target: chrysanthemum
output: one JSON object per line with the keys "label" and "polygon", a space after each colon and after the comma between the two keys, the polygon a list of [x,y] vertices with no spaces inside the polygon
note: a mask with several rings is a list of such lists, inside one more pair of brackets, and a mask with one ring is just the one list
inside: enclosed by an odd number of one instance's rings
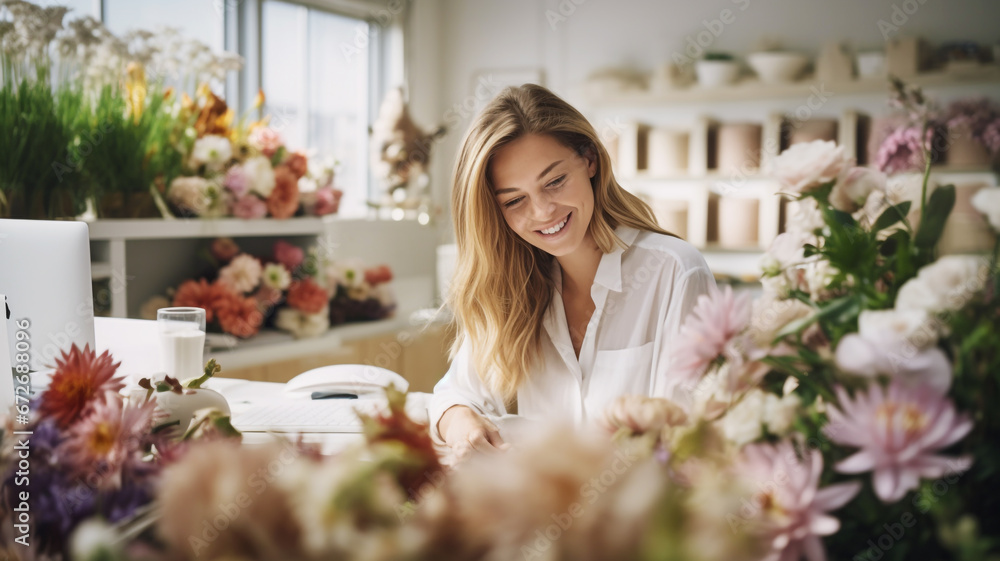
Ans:
{"label": "chrysanthemum", "polygon": [[860,490],[860,482],[841,483],[818,489],[819,480],[823,466],[822,454],[817,450],[811,450],[800,459],[791,443],[784,441],[776,445],[754,444],[744,447],[742,457],[736,466],[737,474],[759,490],[750,503],[754,512],[750,513],[751,532],[764,538],[770,554],[766,558],[784,561],[797,561],[804,556],[811,561],[825,560],[825,554],[820,536],[832,535],[840,529],[840,522],[826,513],[846,505]]}
{"label": "chrysanthemum", "polygon": [[325,289],[320,286],[311,278],[307,278],[300,281],[292,282],[289,288],[287,298],[288,305],[301,311],[307,314],[314,314],[319,313],[322,309],[328,305],[329,295]]}
{"label": "chrysanthemum", "polygon": [[263,315],[260,311],[256,299],[243,297],[228,291],[220,291],[214,302],[216,315],[223,331],[232,335],[243,338],[255,335],[259,330],[264,320]]}
{"label": "chrysanthemum", "polygon": [[729,342],[747,327],[750,319],[751,301],[748,293],[734,293],[729,285],[723,290],[713,287],[709,293],[700,296],[695,307],[689,315],[680,330],[674,344],[675,351],[674,366],[682,382],[692,382],[698,379],[709,365],[721,355]]}
{"label": "chrysanthemum", "polygon": [[873,470],[873,487],[876,494],[886,503],[896,502],[910,490],[918,487],[921,478],[938,478],[947,474],[965,471],[971,464],[971,458],[965,457],[958,458],[942,456],[934,453],[961,440],[973,427],[972,420],[957,413],[953,404],[938,391],[927,387],[910,387],[894,382],[885,390],[875,383],[867,393],[858,392],[853,400],[843,388],[837,387],[838,405],[828,410],[829,423],[823,431],[837,444],[861,448],[858,452],[837,464],[836,470],[843,473],[861,473]]}
{"label": "chrysanthemum", "polygon": [[99,356],[88,345],[82,350],[74,344],[68,352],[63,352],[61,357],[56,359],[56,367],[47,390],[42,394],[38,412],[43,416],[53,418],[61,429],[68,427],[90,406],[105,400],[106,395],[115,394],[125,386],[121,379],[114,376],[120,363],[114,362],[107,350]]}
{"label": "chrysanthemum", "polygon": [[269,263],[264,267],[262,275],[262,281],[264,286],[275,290],[280,291],[287,289],[291,282],[291,275],[286,267],[280,263]]}
{"label": "chrysanthemum", "polygon": [[173,302],[173,306],[178,307],[193,307],[205,309],[207,323],[214,321],[214,301],[217,297],[219,291],[202,278],[198,280],[189,280],[182,283],[178,288],[174,296]]}
{"label": "chrysanthemum", "polygon": [[115,397],[96,404],[92,410],[70,429],[61,446],[61,460],[74,473],[89,480],[97,479],[95,485],[101,489],[116,489],[122,487],[122,472],[135,467],[142,462],[143,448],[152,426],[155,407],[155,401],[125,405],[123,398]]}
{"label": "chrysanthemum", "polygon": [[230,288],[238,294],[244,294],[252,291],[260,284],[263,268],[259,260],[252,256],[244,253],[233,258],[229,264],[220,270],[218,282]]}

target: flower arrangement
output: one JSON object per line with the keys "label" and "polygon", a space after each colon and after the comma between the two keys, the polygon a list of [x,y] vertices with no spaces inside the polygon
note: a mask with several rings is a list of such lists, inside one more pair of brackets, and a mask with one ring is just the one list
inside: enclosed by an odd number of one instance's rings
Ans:
{"label": "flower arrangement", "polygon": [[350,321],[362,321],[387,318],[397,306],[391,287],[392,271],[386,264],[368,268],[359,260],[330,261],[313,248],[308,251],[282,240],[275,242],[268,257],[259,257],[243,252],[231,238],[220,238],[213,241],[203,256],[208,264],[203,277],[182,282],[168,297],[156,296],[146,308],[152,313],[162,304],[198,307],[206,309],[206,321],[209,328],[242,338],[252,337],[265,327],[273,327],[290,333],[297,338],[314,337],[325,333],[331,326]]}
{"label": "flower arrangement", "polygon": [[0,437],[0,537],[0,553],[7,559],[58,559],[72,552],[70,536],[96,519],[124,530],[151,517],[150,502],[156,497],[164,468],[183,456],[189,445],[198,440],[217,442],[238,435],[225,420],[210,410],[199,411],[202,422],[182,438],[171,437],[161,430],[162,413],[148,396],[125,398],[120,391],[126,386],[117,372],[119,366],[106,351],[99,355],[88,347],[81,349],[75,346],[58,357],[49,388],[31,402],[29,415],[4,415]]}

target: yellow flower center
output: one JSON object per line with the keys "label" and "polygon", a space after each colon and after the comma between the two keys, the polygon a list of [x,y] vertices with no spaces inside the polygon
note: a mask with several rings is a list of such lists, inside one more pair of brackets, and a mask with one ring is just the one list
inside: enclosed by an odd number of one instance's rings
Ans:
{"label": "yellow flower center", "polygon": [[107,423],[99,423],[90,436],[90,447],[95,454],[101,456],[105,456],[109,454],[113,447],[115,442],[115,432],[112,426]]}
{"label": "yellow flower center", "polygon": [[920,432],[927,426],[928,422],[926,417],[914,404],[900,404],[892,402],[886,402],[878,407],[876,414],[877,421],[891,431],[895,422],[899,422],[902,429],[906,432],[908,436]]}

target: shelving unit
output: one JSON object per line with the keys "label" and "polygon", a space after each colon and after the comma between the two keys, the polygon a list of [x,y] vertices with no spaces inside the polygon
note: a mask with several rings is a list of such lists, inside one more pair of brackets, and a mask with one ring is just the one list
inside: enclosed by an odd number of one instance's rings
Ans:
{"label": "shelving unit", "polygon": [[[740,277],[759,275],[759,256],[781,230],[784,209],[777,194],[781,186],[763,171],[787,145],[786,133],[792,125],[822,119],[836,122],[836,141],[865,163],[869,119],[889,113],[887,98],[889,87],[885,79],[860,79],[837,83],[820,83],[811,77],[801,81],[785,84],[764,84],[749,78],[731,86],[707,89],[695,86],[678,90],[630,91],[582,96],[581,106],[603,137],[615,139],[607,144],[614,153],[616,177],[625,188],[653,203],[662,202],[668,216],[682,216],[686,205],[686,232],[678,232],[703,252],[715,272]],[[966,73],[925,73],[904,79],[910,84],[921,86],[930,97],[944,103],[953,99],[984,96],[1000,99],[1000,66],[983,66]],[[747,123],[758,123],[761,131],[759,161],[728,174],[714,168],[718,156],[713,152],[719,123]],[[757,208],[756,241],[741,247],[719,245],[719,201],[726,197],[757,198],[757,202],[742,206]],[[650,174],[647,170],[654,155],[640,153],[650,144],[642,136],[658,129],[672,130],[688,137],[686,169],[672,174]],[[933,171],[940,183],[975,182],[997,185],[996,175],[989,170],[942,167]],[[668,161],[677,161],[678,156],[672,152]],[[748,222],[746,231],[754,230]]]}

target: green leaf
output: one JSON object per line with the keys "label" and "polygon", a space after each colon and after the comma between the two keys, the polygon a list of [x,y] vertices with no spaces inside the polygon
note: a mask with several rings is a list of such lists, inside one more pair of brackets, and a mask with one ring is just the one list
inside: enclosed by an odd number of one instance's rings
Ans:
{"label": "green leaf", "polygon": [[919,248],[933,248],[938,243],[949,215],[955,205],[955,186],[947,185],[934,190],[930,196],[927,207],[914,240],[915,245]]}
{"label": "green leaf", "polygon": [[895,224],[905,218],[908,214],[912,204],[911,201],[904,201],[896,205],[891,206],[881,213],[873,225],[872,232],[877,232]]}

